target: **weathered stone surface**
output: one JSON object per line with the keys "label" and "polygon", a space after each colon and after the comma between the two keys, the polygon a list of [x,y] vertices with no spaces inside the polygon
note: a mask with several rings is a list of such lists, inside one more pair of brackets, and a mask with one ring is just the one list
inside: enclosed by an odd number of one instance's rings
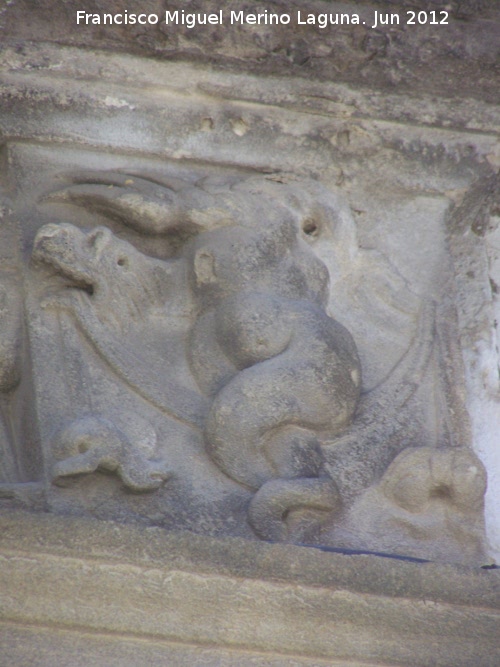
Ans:
{"label": "weathered stone surface", "polygon": [[374,667],[374,663],[345,661],[340,661],[329,659],[279,656],[248,651],[201,646],[183,645],[176,642],[136,639],[129,636],[108,636],[67,630],[34,628],[12,624],[2,624],[2,630],[6,633],[0,641],[3,657],[11,664],[30,664],[39,667],[52,667],[61,663],[75,667],[85,667],[90,664],[101,665],[108,667],[134,667],[146,663],[156,667],[163,667],[166,663],[182,667],[289,667]]}
{"label": "weathered stone surface", "polygon": [[[76,25],[76,12],[83,9],[79,2],[39,2],[35,7],[27,0],[16,0],[8,5],[1,16],[1,29],[6,40],[21,45],[25,39],[125,51],[164,59],[208,63],[216,67],[260,74],[272,73],[329,81],[340,81],[369,86],[389,92],[397,90],[411,94],[427,92],[455,100],[467,95],[495,103],[498,98],[498,35],[499,15],[496,0],[474,1],[453,0],[373,1],[352,3],[270,0],[253,7],[242,1],[233,2],[225,10],[252,12],[287,13],[294,17],[288,25],[209,25],[190,28],[186,25],[166,26],[163,20],[165,10],[189,13],[218,12],[222,7],[213,0],[195,0],[165,3],[161,0],[152,0],[140,4],[111,0],[105,4],[93,1],[86,2],[84,8],[89,13],[146,12],[160,16],[159,25],[131,26]],[[359,14],[360,25],[338,25],[323,29],[310,25],[297,25],[296,11],[302,12],[303,21],[308,13]],[[450,26],[406,25],[408,10],[449,12]],[[399,13],[400,24],[374,26],[374,11],[384,14]],[[456,82],[461,82],[458,95]]]}
{"label": "weathered stone surface", "polygon": [[[298,80],[291,99],[285,79],[262,80],[216,72],[101,53],[90,59],[81,52],[45,45],[20,54],[6,47],[3,125],[7,158],[6,177],[17,184],[9,198],[24,248],[23,264],[38,425],[44,472],[14,479],[4,474],[3,494],[11,503],[46,504],[51,510],[223,534],[391,551],[460,562],[486,562],[481,520],[485,472],[470,452],[470,425],[466,415],[460,354],[453,342],[458,329],[453,310],[454,279],[447,252],[445,213],[451,194],[467,186],[471,173],[489,174],[495,161],[494,116],[489,105],[475,101],[474,127],[484,130],[472,153],[462,111],[454,108],[439,131],[431,127],[445,110],[429,98],[430,119],[402,98],[391,108],[373,92],[322,83],[323,101],[331,97],[332,108],[304,106],[303,99],[318,96],[320,84]],[[420,502],[401,500],[413,463],[389,466],[393,460],[410,461],[414,447],[428,457],[411,479]],[[423,125],[409,142],[410,126],[397,126],[409,109]],[[75,82],[76,71],[94,81],[86,92]],[[30,74],[33,57],[43,64],[35,79]],[[233,92],[241,82],[248,82],[243,99]],[[160,102],[160,91],[169,90],[169,105]],[[213,164],[194,167],[189,161],[202,159]],[[359,108],[375,119],[359,120]],[[90,130],[82,142],[82,118]],[[268,174],[250,177],[249,168]],[[136,155],[119,157],[124,149]]]}
{"label": "weathered stone surface", "polygon": [[[119,526],[111,523],[19,513],[2,517],[1,543],[2,563],[2,647],[16,660],[29,654],[30,647],[39,642],[42,650],[38,665],[50,664],[50,656],[65,655],[69,640],[85,646],[85,654],[105,660],[117,640],[129,636],[116,651],[129,664],[141,656],[151,656],[154,665],[163,659],[176,660],[178,664],[245,664],[245,653],[227,654],[227,649],[258,652],[249,664],[339,664],[369,665],[373,662],[403,665],[495,665],[498,660],[499,587],[498,574],[495,570],[471,570],[368,556],[329,553],[313,549],[168,533],[157,529]],[[22,624],[57,624],[55,647],[48,649],[43,629],[23,629]],[[137,643],[140,639],[149,638],[147,645]],[[18,646],[18,637],[28,643]],[[99,629],[101,636],[89,633]]]}
{"label": "weathered stone surface", "polygon": [[[360,12],[361,25],[315,26],[75,26],[76,3],[25,3],[13,0],[0,13],[0,462],[1,653],[12,664],[77,664],[358,665],[496,665],[498,661],[498,576],[494,570],[479,570],[499,554],[498,349],[496,334],[498,259],[498,13],[493,2],[269,3],[258,8],[287,13]],[[376,12],[425,11],[426,25],[372,25]],[[164,3],[90,3],[87,12],[165,11]],[[184,12],[219,11],[213,2],[179,4]],[[451,13],[447,27],[426,24],[432,10]]]}

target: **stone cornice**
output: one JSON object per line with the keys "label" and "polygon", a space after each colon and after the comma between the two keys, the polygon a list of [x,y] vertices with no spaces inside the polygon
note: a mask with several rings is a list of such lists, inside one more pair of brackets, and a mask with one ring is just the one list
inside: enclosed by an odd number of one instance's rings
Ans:
{"label": "stone cornice", "polygon": [[347,555],[292,546],[204,537],[189,533],[168,533],[156,528],[136,527],[69,517],[6,512],[0,520],[1,619],[5,623],[51,625],[79,632],[97,631],[136,640],[173,641],[183,644],[216,645],[221,649],[243,649],[308,658],[371,661],[402,665],[492,666],[498,656],[500,582],[497,571],[401,561],[369,555]]}

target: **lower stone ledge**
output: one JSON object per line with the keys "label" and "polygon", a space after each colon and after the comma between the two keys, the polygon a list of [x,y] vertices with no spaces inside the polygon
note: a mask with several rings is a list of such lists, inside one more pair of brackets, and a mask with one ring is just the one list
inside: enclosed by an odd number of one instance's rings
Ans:
{"label": "lower stone ledge", "polygon": [[10,665],[137,665],[141,664],[206,665],[370,665],[494,667],[500,663],[500,578],[498,570],[469,569],[430,563],[415,563],[369,555],[347,555],[294,546],[212,537],[70,517],[7,511],[0,519],[0,653]]}
{"label": "lower stone ledge", "polygon": [[91,665],[110,667],[141,667],[146,664],[152,667],[178,666],[183,667],[280,667],[286,665],[290,667],[376,667],[373,663],[345,661],[334,661],[327,659],[304,658],[225,649],[216,647],[199,646],[160,641],[151,639],[147,641],[129,636],[109,635],[50,627],[25,626],[8,623],[0,623],[0,645],[2,658],[6,665],[22,666],[31,665],[38,667],[53,667],[61,665],[72,667],[87,667]]}

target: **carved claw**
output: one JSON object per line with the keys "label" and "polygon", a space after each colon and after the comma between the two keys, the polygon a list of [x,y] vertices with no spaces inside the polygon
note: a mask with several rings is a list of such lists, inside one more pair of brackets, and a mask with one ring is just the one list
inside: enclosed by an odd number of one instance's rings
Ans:
{"label": "carved claw", "polygon": [[68,476],[92,473],[99,469],[115,472],[129,489],[137,492],[154,490],[160,487],[171,475],[164,462],[148,460],[134,448],[126,436],[109,421],[101,418],[87,417],[74,422],[60,433],[57,440],[60,454],[74,454],[54,464],[52,472],[53,483],[60,484],[63,478]]}
{"label": "carved claw", "polygon": [[249,509],[249,521],[256,533],[263,539],[273,541],[284,541],[290,538],[290,530],[286,521],[290,513],[295,510],[314,510],[320,514],[330,513],[340,507],[341,501],[337,489],[330,478],[297,478],[295,479],[276,479],[266,482],[257,492],[252,499]]}

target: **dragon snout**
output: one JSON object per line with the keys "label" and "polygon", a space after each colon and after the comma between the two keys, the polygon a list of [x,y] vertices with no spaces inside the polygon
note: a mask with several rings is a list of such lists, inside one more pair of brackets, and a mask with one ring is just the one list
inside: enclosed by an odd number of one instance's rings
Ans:
{"label": "dragon snout", "polygon": [[41,259],[45,257],[47,253],[51,254],[55,252],[59,254],[65,251],[68,252],[71,246],[70,239],[70,229],[64,225],[49,223],[41,228],[38,232],[35,238],[34,243],[33,257],[36,259]]}
{"label": "dragon snout", "polygon": [[57,224],[49,223],[41,228],[35,237],[32,257],[36,261],[53,267],[57,273],[69,279],[74,285],[94,294],[95,280],[91,259],[83,247],[84,234],[77,228],[67,223]]}
{"label": "dragon snout", "polygon": [[38,231],[36,239],[51,238],[60,234],[62,229],[64,229],[63,225],[51,223],[44,226]]}

